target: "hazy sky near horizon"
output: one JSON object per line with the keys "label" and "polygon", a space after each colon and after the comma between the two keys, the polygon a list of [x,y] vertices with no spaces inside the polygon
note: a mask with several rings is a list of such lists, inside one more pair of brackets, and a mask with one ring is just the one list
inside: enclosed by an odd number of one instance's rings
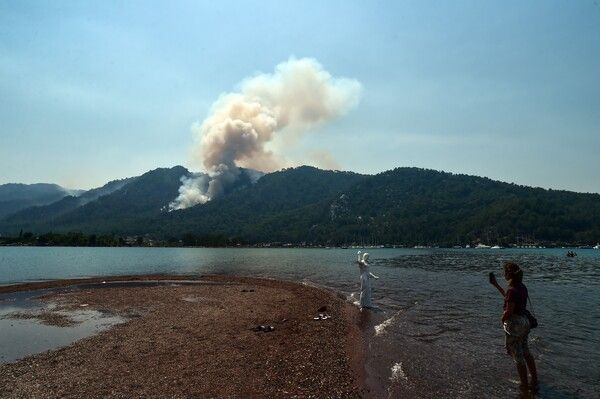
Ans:
{"label": "hazy sky near horizon", "polygon": [[230,2],[0,1],[0,182],[54,182],[70,188],[92,188],[113,179],[137,175],[154,168],[178,165],[191,166],[192,124],[203,120],[221,93],[234,91],[243,79],[266,72],[292,57],[312,57],[334,76],[356,79],[363,85],[359,104],[342,117],[308,132],[285,154],[296,163],[315,164],[313,154],[328,154],[336,168],[372,174],[404,165],[477,175],[520,184],[586,192],[600,192],[600,0],[580,1],[427,1],[240,1]]}

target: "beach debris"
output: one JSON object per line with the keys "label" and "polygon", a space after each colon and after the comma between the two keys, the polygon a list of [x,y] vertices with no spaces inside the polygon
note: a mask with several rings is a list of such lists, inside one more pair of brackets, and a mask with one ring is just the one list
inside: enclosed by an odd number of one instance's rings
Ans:
{"label": "beach debris", "polygon": [[255,290],[253,289],[242,289],[241,292],[255,292]]}
{"label": "beach debris", "polygon": [[252,329],[254,330],[252,331],[259,332],[271,332],[275,330],[274,326],[270,325],[258,325]]}
{"label": "beach debris", "polygon": [[313,320],[325,320],[330,319],[333,317],[329,315],[324,313],[319,313],[318,316],[313,317]]}
{"label": "beach debris", "polygon": [[84,304],[80,304],[80,307],[86,307],[90,305],[86,303],[85,303]]}

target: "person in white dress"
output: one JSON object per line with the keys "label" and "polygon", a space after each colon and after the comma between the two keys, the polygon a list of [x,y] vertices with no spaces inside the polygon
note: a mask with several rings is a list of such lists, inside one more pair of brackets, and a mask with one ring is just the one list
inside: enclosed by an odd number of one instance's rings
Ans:
{"label": "person in white dress", "polygon": [[370,277],[377,279],[380,278],[369,271],[369,266],[368,262],[369,254],[364,252],[361,257],[361,253],[359,250],[358,255],[358,262],[360,273],[360,280],[361,284],[360,295],[360,306],[361,310],[365,308],[373,308],[371,300],[371,288]]}

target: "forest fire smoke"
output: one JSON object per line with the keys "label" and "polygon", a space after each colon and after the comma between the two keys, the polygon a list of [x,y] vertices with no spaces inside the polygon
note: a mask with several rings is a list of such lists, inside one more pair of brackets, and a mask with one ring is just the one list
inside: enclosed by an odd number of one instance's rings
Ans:
{"label": "forest fire smoke", "polygon": [[277,136],[279,140],[287,134],[297,135],[313,127],[343,115],[358,102],[361,86],[357,80],[332,77],[316,60],[309,58],[291,59],[276,66],[273,74],[261,74],[243,81],[239,92],[222,94],[213,105],[209,115],[195,130],[198,139],[194,151],[194,160],[202,165],[206,172],[190,178],[183,178],[178,197],[168,206],[170,210],[183,209],[200,203],[204,203],[222,194],[226,188],[236,181],[242,167],[269,172],[286,165],[282,154],[276,154],[266,146]]}

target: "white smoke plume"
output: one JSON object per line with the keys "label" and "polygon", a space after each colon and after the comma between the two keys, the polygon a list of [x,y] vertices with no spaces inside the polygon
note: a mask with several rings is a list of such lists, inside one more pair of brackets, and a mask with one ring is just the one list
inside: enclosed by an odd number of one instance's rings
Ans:
{"label": "white smoke plume", "polygon": [[170,210],[182,209],[208,201],[220,195],[237,179],[240,172],[239,166],[269,172],[286,165],[282,154],[275,154],[268,146],[277,135],[279,140],[286,135],[297,135],[313,127],[343,115],[358,102],[361,86],[357,80],[333,77],[314,58],[291,59],[276,66],[274,73],[257,75],[242,82],[239,93],[222,94],[213,105],[209,115],[195,130],[198,138],[194,151],[194,161],[200,161],[207,174],[182,179],[179,195],[169,206]]}

